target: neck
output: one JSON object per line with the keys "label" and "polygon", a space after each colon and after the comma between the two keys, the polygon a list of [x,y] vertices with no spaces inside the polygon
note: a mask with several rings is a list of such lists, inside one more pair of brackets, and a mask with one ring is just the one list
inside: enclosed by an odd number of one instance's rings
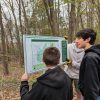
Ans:
{"label": "neck", "polygon": [[54,65],[49,65],[45,68],[48,69],[53,69],[57,66],[56,65],[52,66]]}
{"label": "neck", "polygon": [[92,45],[91,44],[87,44],[85,48],[85,50],[91,47]]}

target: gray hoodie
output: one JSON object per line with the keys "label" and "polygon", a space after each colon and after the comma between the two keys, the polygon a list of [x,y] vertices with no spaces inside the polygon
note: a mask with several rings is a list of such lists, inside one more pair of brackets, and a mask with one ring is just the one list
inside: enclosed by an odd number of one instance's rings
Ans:
{"label": "gray hoodie", "polygon": [[66,72],[70,78],[75,79],[79,79],[79,74],[80,64],[84,55],[84,49],[80,49],[76,47],[75,43],[70,43],[72,44],[68,44],[68,59],[72,61],[72,64],[70,65],[68,65],[68,67],[66,71]]}

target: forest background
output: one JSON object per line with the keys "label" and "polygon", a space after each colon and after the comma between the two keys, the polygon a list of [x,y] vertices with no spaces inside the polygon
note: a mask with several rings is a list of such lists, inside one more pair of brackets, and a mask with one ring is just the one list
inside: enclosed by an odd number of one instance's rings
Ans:
{"label": "forest background", "polygon": [[[75,37],[75,33],[80,30],[87,27],[92,28],[98,33],[96,43],[100,43],[100,0],[0,0],[0,100],[19,100],[20,98],[19,94],[20,78],[21,76],[24,72],[24,64],[23,57],[24,59],[23,52],[23,43],[22,39],[24,34],[31,35],[59,36],[64,37],[64,36],[68,36],[68,41],[69,43],[73,41]],[[32,80],[36,78],[40,74],[37,74],[33,76],[35,77],[30,78],[30,85]]]}

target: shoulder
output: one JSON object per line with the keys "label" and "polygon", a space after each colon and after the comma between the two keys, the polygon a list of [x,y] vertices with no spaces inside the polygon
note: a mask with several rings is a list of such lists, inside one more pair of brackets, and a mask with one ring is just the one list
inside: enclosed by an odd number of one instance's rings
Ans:
{"label": "shoulder", "polygon": [[68,47],[72,47],[75,46],[75,43],[70,43],[69,42]]}
{"label": "shoulder", "polygon": [[98,63],[100,60],[100,58],[97,53],[93,52],[89,52],[85,54],[83,61],[87,61],[84,63],[89,63],[93,64],[93,62]]}
{"label": "shoulder", "polygon": [[86,59],[87,58],[91,58],[90,59],[99,57],[97,53],[93,52],[89,52],[85,54]]}
{"label": "shoulder", "polygon": [[72,47],[72,44],[68,44],[68,48]]}
{"label": "shoulder", "polygon": [[73,43],[70,43],[70,45],[69,43],[67,47],[69,48],[67,49],[72,51],[75,47],[75,44]]}

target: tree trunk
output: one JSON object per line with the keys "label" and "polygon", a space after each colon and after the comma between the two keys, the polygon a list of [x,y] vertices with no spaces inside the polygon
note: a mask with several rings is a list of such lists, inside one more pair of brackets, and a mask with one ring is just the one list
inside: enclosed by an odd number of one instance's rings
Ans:
{"label": "tree trunk", "polygon": [[71,4],[71,10],[69,14],[69,27],[68,38],[69,42],[72,42],[73,41],[73,37],[75,33],[75,22],[76,18],[75,9],[75,0],[73,0],[73,2]]}
{"label": "tree trunk", "polygon": [[100,31],[100,0],[97,0],[97,5],[98,3],[97,9],[98,21],[98,28]]}
{"label": "tree trunk", "polygon": [[58,27],[59,27],[58,24],[59,26],[57,18],[57,13],[55,9],[54,8],[54,0],[43,0],[46,11],[48,18],[48,20],[50,24],[52,32],[52,35],[55,36],[59,34],[59,30]]}
{"label": "tree trunk", "polygon": [[77,14],[76,19],[75,30],[75,34],[80,28],[80,19],[81,21],[80,17],[81,13],[80,15],[81,3],[80,1],[78,4],[77,2]]}
{"label": "tree trunk", "polygon": [[[24,34],[23,27],[22,27],[22,19],[21,19],[21,15],[23,14],[21,13],[21,0],[19,0],[19,4],[18,5],[19,5],[19,22],[20,22],[20,31],[21,31],[21,35],[23,35]],[[21,40],[21,54],[22,54],[21,59],[22,59],[22,65],[24,63],[24,52],[23,52],[24,50],[23,50],[23,36],[22,36],[22,40]],[[27,33],[29,33],[29,30],[27,29]],[[28,23],[28,22],[27,22]],[[28,28],[28,27],[27,27]]]}
{"label": "tree trunk", "polygon": [[24,1],[22,0],[20,2],[22,5],[24,18],[25,28],[25,33],[27,34],[31,34],[30,30],[29,29],[28,19],[26,13],[24,3]]}
{"label": "tree trunk", "polygon": [[87,27],[93,28],[93,15],[94,9],[93,9],[91,1],[87,1],[86,5],[87,9],[86,8],[87,18]]}
{"label": "tree trunk", "polygon": [[17,20],[15,15],[13,2],[12,0],[12,4],[10,3],[11,10],[14,18],[15,24],[15,29],[17,37],[16,35],[16,37],[18,49],[19,60],[21,67],[23,66],[22,57],[22,47],[20,39],[19,28],[18,30]]}
{"label": "tree trunk", "polygon": [[2,19],[2,15],[1,6],[1,2],[0,5],[0,21],[1,33],[2,47],[3,58],[2,56],[3,60],[2,58],[3,62],[3,66],[4,70],[3,68],[4,74],[4,75],[8,75],[9,73],[7,60],[6,53],[6,49],[5,36],[3,24]]}
{"label": "tree trunk", "polygon": [[[10,16],[10,19],[8,19],[5,13],[3,15],[4,15],[4,17],[7,22],[6,26],[7,32],[6,33],[7,33],[7,35],[9,35],[9,37],[11,41],[10,41],[11,49],[12,51],[11,52],[12,52],[12,54],[15,54],[15,47],[14,47],[14,43],[13,43],[12,26],[13,26],[12,21]],[[11,16],[11,15],[10,15]],[[7,41],[6,41],[7,42]]]}

